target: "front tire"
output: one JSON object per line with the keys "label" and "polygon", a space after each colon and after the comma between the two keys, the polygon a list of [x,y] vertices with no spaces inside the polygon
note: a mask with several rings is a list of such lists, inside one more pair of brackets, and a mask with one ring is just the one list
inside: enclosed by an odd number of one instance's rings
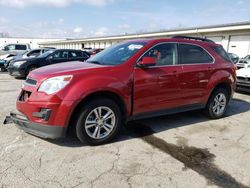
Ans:
{"label": "front tire", "polygon": [[216,89],[212,94],[211,97],[210,97],[205,109],[205,113],[208,114],[206,115],[212,119],[218,119],[224,116],[226,110],[228,105],[229,99],[229,94],[227,90],[223,88],[218,88],[220,89]]}
{"label": "front tire", "polygon": [[117,104],[113,100],[107,99],[97,99],[89,102],[81,109],[79,117],[77,121],[76,128],[76,133],[77,137],[81,142],[86,143],[93,145],[98,145],[106,143],[112,140],[116,136],[120,129],[122,124],[122,118],[121,111]]}

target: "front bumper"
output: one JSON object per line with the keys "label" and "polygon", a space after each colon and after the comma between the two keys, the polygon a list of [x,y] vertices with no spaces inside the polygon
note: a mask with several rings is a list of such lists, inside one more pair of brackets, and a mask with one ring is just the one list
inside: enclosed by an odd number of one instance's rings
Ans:
{"label": "front bumper", "polygon": [[15,67],[11,66],[13,67],[8,67],[8,71],[11,76],[20,77],[25,77],[25,69],[23,69]]}
{"label": "front bumper", "polygon": [[66,133],[66,129],[64,127],[60,126],[52,126],[36,123],[32,122],[27,119],[27,117],[22,114],[18,113],[12,113],[14,112],[10,113],[10,117],[17,127],[22,130],[33,135],[47,139],[54,139],[61,138],[65,137]]}

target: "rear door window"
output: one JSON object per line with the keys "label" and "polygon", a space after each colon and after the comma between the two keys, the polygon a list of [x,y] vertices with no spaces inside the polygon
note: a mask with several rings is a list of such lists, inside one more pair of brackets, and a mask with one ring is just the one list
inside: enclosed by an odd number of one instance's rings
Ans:
{"label": "rear door window", "polygon": [[202,48],[198,46],[190,44],[180,44],[178,45],[179,55],[179,64],[202,64],[213,63],[213,58]]}
{"label": "rear door window", "polygon": [[74,59],[82,57],[81,56],[81,52],[79,51],[71,51],[69,54],[69,58]]}

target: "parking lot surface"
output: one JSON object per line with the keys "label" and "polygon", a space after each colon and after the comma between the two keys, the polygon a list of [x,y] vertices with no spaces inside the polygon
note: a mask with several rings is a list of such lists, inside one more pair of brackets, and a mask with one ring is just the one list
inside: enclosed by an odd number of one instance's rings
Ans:
{"label": "parking lot surface", "polygon": [[0,187],[89,187],[126,187],[190,187],[194,188],[209,187],[250,187],[250,94],[236,93],[230,104],[225,118],[218,120],[210,120],[199,111],[178,114],[132,122],[123,131],[113,142],[105,145],[92,147],[80,143],[77,139],[69,138],[53,141],[44,140],[25,133],[18,129],[13,124],[2,125],[3,120],[8,113],[15,108],[15,100],[20,91],[22,80],[16,80],[1,72],[0,80]]}

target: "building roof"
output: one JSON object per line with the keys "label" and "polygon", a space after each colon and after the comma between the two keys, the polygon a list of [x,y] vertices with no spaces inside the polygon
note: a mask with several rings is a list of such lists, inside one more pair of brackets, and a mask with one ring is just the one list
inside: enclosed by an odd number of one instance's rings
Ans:
{"label": "building roof", "polygon": [[132,34],[118,35],[112,36],[94,37],[86,38],[74,39],[70,39],[55,41],[51,41],[40,43],[41,44],[56,44],[67,43],[88,42],[97,41],[118,40],[125,40],[139,38],[144,38],[159,37],[176,35],[199,34],[205,33],[220,32],[226,31],[245,30],[249,30],[250,28],[250,21],[246,21],[248,22],[242,22],[225,24],[215,25],[197,27],[193,27],[176,29],[172,29],[155,32],[139,33]]}

